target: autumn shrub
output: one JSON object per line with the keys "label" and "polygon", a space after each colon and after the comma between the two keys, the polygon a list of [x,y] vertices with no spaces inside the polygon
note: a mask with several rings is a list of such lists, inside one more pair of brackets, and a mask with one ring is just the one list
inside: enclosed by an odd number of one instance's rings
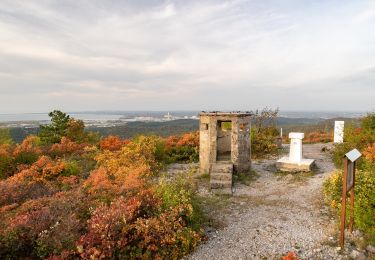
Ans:
{"label": "autumn shrub", "polygon": [[192,228],[191,221],[193,214],[193,209],[189,201],[189,192],[173,189],[172,195],[170,186],[159,187],[156,193],[151,189],[143,190],[139,193],[129,197],[120,197],[116,199],[109,205],[104,204],[100,207],[96,209],[89,221],[88,233],[80,238],[77,248],[82,258],[129,258],[150,259],[161,258],[176,259],[186,254],[196,247],[202,238],[202,231]]}
{"label": "autumn shrub", "polygon": [[144,164],[149,167],[150,172],[156,172],[162,168],[165,155],[164,144],[161,138],[154,136],[139,136],[131,141],[126,145],[122,147],[120,151],[110,151],[106,150],[98,154],[96,158],[98,165],[106,168],[112,173],[131,166]]}
{"label": "autumn shrub", "polygon": [[[372,113],[370,113],[361,119],[361,126],[357,127],[352,124],[345,126],[344,133],[344,142],[335,145],[332,155],[334,163],[339,167],[342,167],[342,159],[345,154],[351,150],[355,148],[362,152],[375,142],[375,115]],[[357,165],[360,168],[364,167],[364,161],[359,161]]]}
{"label": "autumn shrub", "polygon": [[59,143],[56,143],[52,144],[51,148],[49,149],[48,154],[54,157],[63,157],[74,154],[80,154],[84,153],[84,149],[87,145],[87,144],[75,142],[66,137],[62,137]]}
{"label": "autumn shrub", "polygon": [[[152,259],[157,258],[180,258],[196,247],[203,237],[200,219],[200,212],[194,203],[194,186],[190,183],[182,180],[170,182],[159,181],[159,173],[168,159],[165,139],[154,136],[139,136],[131,140],[121,141],[121,147],[116,147],[117,140],[107,140],[109,145],[100,147],[98,143],[91,145],[61,135],[60,140],[53,143],[46,143],[41,145],[39,137],[28,137],[22,144],[15,146],[0,146],[0,154],[13,160],[20,155],[28,152],[38,156],[34,159],[17,165],[15,174],[0,181],[0,259],[49,259],[105,258],[109,259],[136,258]],[[176,140],[176,146],[197,146],[197,135],[185,135]],[[52,140],[54,130],[51,125],[45,136],[48,140]],[[82,127],[79,123],[76,130]]]}
{"label": "autumn shrub", "polygon": [[8,207],[8,210],[2,212],[0,219],[0,258],[4,259],[45,258],[54,255],[59,255],[66,251],[74,251],[76,242],[84,231],[85,225],[88,218],[88,210],[87,199],[78,192],[69,192],[65,193],[58,193],[51,197],[45,197],[33,200],[30,200],[19,206],[12,207]]}
{"label": "autumn shrub", "polygon": [[4,144],[0,145],[0,179],[3,179],[8,177],[12,175],[15,167],[14,164],[14,157],[12,156],[11,145],[7,144]]}
{"label": "autumn shrub", "polygon": [[165,139],[165,144],[167,157],[169,162],[197,162],[199,159],[199,131],[194,133],[187,133],[181,136],[171,136]]}
{"label": "autumn shrub", "polygon": [[320,131],[316,131],[308,133],[307,133],[304,139],[303,140],[304,143],[324,143],[333,142],[333,134],[331,133]]}
{"label": "autumn shrub", "polygon": [[14,162],[16,164],[25,164],[29,165],[35,162],[42,153],[41,143],[40,142],[40,138],[36,136],[31,135],[24,139],[22,143],[16,146],[13,152]]}
{"label": "autumn shrub", "polygon": [[84,187],[88,194],[103,202],[110,202],[116,196],[134,194],[146,185],[146,178],[156,174],[162,167],[163,163],[161,159],[164,153],[164,147],[160,138],[153,136],[140,136],[135,139],[122,146],[121,150],[114,151],[104,150],[98,153],[95,158],[96,159],[98,168],[92,171],[87,179],[84,183]]}
{"label": "autumn shrub", "polygon": [[28,168],[0,182],[0,199],[0,206],[13,203],[20,203],[29,199],[33,199],[44,196],[53,194],[59,191],[57,177],[69,174],[69,168],[66,169],[66,163],[60,160],[54,161],[49,156],[41,156],[35,163]]}
{"label": "autumn shrub", "polygon": [[363,154],[368,163],[371,164],[375,163],[375,142],[371,144],[369,144],[366,148],[365,150],[364,148]]}
{"label": "autumn shrub", "polygon": [[[333,150],[333,159],[338,168],[342,168],[344,155],[351,150],[355,148],[359,150],[364,155],[360,159],[356,161],[356,167],[357,169],[355,179],[355,209],[354,218],[356,227],[363,230],[371,243],[375,243],[375,159],[375,118],[374,114],[369,114],[361,119],[361,127],[357,127],[353,125],[346,126],[344,132],[344,142],[340,144],[336,144]],[[332,208],[339,210],[341,206],[342,176],[342,169],[333,173],[324,181],[324,190],[326,201],[330,204]]]}
{"label": "autumn shrub", "polygon": [[298,255],[296,253],[292,252],[288,252],[288,254],[284,256],[283,255],[281,259],[284,260],[299,260]]}
{"label": "autumn shrub", "polygon": [[[355,227],[365,232],[372,243],[375,243],[375,171],[375,167],[370,170],[360,170],[356,172],[355,181],[355,202],[354,215]],[[342,188],[342,178],[343,172],[339,170],[334,172],[325,180],[323,184],[325,200],[338,215],[341,210]],[[347,202],[348,207],[347,209],[349,213],[349,203]]]}
{"label": "autumn shrub", "polygon": [[120,150],[124,143],[119,136],[115,136],[111,135],[104,138],[99,142],[99,146],[101,150],[106,150],[113,151]]}

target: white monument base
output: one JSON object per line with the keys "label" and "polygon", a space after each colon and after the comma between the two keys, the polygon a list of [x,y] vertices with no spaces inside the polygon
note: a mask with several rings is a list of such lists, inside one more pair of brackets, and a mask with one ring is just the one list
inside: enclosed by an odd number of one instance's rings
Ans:
{"label": "white monument base", "polygon": [[283,157],[276,162],[276,166],[278,170],[288,172],[308,172],[312,170],[312,167],[315,161],[314,159],[302,159],[298,162],[294,161],[291,161],[288,156],[285,157]]}

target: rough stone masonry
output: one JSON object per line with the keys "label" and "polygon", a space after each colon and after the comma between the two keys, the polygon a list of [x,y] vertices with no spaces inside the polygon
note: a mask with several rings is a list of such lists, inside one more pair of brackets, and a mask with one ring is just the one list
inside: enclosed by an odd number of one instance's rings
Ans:
{"label": "rough stone masonry", "polygon": [[210,173],[211,189],[224,189],[228,192],[223,193],[231,193],[233,170],[238,173],[245,173],[249,172],[251,165],[250,136],[251,118],[252,114],[249,112],[200,112],[200,151],[199,155],[200,163],[200,173]]}

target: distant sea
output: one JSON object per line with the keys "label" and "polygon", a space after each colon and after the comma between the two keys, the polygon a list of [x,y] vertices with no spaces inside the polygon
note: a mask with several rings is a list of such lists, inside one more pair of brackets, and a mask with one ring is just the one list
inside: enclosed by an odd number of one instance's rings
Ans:
{"label": "distant sea", "polygon": [[[82,120],[84,121],[86,126],[111,126],[125,124],[128,122],[159,122],[180,119],[192,119],[197,120],[198,118],[199,111],[96,111],[94,112],[65,112],[71,117]],[[50,122],[50,118],[47,113],[20,113],[18,114],[0,114],[0,127],[33,127]]]}
{"label": "distant sea", "polygon": [[[67,112],[71,117],[83,120],[87,126],[93,125],[100,126],[108,126],[121,124],[138,121],[145,122],[152,121],[157,122],[181,119],[198,119],[199,111],[96,111],[92,112]],[[22,113],[18,114],[0,114],[0,125],[3,127],[14,127],[19,126],[28,127],[32,127],[36,125],[48,123],[50,120],[48,113]],[[342,117],[351,118],[360,117],[367,113],[363,112],[354,112],[332,111],[279,111],[279,117],[296,118],[318,118],[325,119]]]}

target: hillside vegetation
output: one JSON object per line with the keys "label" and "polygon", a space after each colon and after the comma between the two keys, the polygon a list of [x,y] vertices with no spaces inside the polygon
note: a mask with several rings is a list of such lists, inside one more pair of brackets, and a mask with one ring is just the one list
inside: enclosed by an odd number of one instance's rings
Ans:
{"label": "hillside vegetation", "polygon": [[176,259],[188,253],[197,246],[204,236],[201,226],[201,216],[194,200],[194,190],[189,182],[183,180],[171,183],[159,175],[165,164],[174,161],[197,161],[198,147],[198,134],[194,133],[170,137],[166,139],[155,136],[139,136],[133,139],[122,139],[116,136],[111,136],[101,139],[94,132],[85,132],[83,122],[70,117],[59,111],[52,111],[50,124],[42,128],[38,136],[28,136],[20,145],[4,141],[0,146],[0,242],[0,259],[41,258],[57,257],[66,258],[135,258],[150,259],[159,258]]}
{"label": "hillside vegetation", "polygon": [[375,245],[375,115],[371,113],[361,119],[360,126],[353,124],[345,125],[344,138],[344,142],[340,144],[336,144],[332,153],[333,159],[339,170],[335,171],[324,183],[324,192],[328,203],[338,215],[341,210],[341,190],[342,192],[343,158],[344,154],[355,148],[359,150],[362,154],[362,158],[357,161],[356,166],[357,166],[355,190],[355,207],[354,214],[355,226],[364,232],[369,242]]}

